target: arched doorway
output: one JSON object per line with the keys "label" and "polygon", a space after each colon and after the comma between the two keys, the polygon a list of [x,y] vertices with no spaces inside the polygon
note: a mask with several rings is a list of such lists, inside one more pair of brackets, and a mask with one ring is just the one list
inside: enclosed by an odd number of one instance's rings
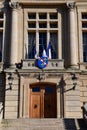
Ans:
{"label": "arched doorway", "polygon": [[57,116],[57,99],[56,88],[56,84],[54,83],[50,83],[46,82],[48,83],[44,82],[39,82],[41,83],[34,83],[30,85],[30,118],[56,118]]}

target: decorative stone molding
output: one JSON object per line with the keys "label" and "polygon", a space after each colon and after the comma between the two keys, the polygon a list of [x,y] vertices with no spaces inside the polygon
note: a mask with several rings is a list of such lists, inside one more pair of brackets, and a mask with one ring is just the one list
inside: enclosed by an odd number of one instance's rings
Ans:
{"label": "decorative stone molding", "polygon": [[67,2],[67,7],[70,9],[74,9],[75,7],[75,2]]}
{"label": "decorative stone molding", "polygon": [[19,7],[19,3],[14,1],[13,2],[9,2],[10,7],[13,9],[18,9]]}

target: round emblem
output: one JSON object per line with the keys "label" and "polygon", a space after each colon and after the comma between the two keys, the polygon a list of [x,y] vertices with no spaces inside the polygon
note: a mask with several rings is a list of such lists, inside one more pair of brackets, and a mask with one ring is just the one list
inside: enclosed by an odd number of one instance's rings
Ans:
{"label": "round emblem", "polygon": [[39,57],[37,61],[37,64],[40,69],[41,69],[45,68],[48,64],[48,58],[46,57],[41,56],[43,57]]}

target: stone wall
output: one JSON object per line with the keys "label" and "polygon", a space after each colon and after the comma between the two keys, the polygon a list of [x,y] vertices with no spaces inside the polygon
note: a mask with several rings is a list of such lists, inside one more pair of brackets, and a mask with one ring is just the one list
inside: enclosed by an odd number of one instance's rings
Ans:
{"label": "stone wall", "polygon": [[70,79],[73,77],[69,76],[70,77],[66,78],[66,82],[65,97],[65,117],[66,117],[70,118],[68,117],[73,118],[81,118],[82,117],[81,110],[80,95],[80,89],[78,76],[80,75],[77,75],[77,84],[75,88],[74,89],[73,81]]}
{"label": "stone wall", "polygon": [[11,89],[9,83],[8,78],[9,76],[7,72],[6,77],[6,81],[5,96],[5,119],[13,118],[13,119],[18,117],[18,107],[19,97],[18,99],[19,94],[19,90],[18,83],[19,85],[18,81],[18,78],[16,74],[12,73],[13,81],[12,82],[12,86],[11,84],[12,88]]}

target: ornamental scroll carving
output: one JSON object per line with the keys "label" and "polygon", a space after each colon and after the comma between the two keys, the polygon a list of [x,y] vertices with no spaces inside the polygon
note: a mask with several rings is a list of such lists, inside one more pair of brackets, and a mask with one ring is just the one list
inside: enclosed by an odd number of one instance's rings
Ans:
{"label": "ornamental scroll carving", "polygon": [[75,2],[67,2],[67,7],[70,9],[74,9],[75,7]]}
{"label": "ornamental scroll carving", "polygon": [[19,7],[19,3],[17,1],[13,1],[9,3],[10,7],[14,9],[20,8]]}

